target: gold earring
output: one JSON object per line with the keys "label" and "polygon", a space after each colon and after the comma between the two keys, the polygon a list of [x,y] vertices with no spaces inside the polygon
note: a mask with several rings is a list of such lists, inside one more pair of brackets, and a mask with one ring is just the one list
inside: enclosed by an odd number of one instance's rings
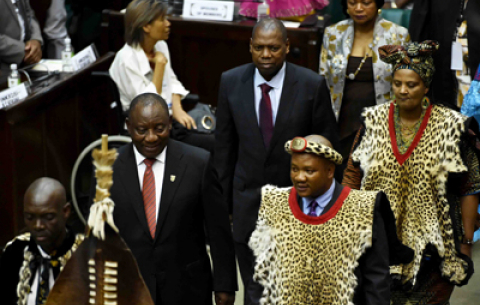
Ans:
{"label": "gold earring", "polygon": [[349,9],[346,10],[347,15],[350,15]]}
{"label": "gold earring", "polygon": [[422,105],[423,109],[427,109],[430,103],[428,98],[426,96],[423,100]]}
{"label": "gold earring", "polygon": [[381,9],[378,9],[378,13],[379,15],[383,12],[382,11]]}

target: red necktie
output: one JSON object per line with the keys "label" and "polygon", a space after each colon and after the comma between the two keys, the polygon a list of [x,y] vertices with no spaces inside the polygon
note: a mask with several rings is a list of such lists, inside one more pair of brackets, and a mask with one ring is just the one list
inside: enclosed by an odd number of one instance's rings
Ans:
{"label": "red necktie", "polygon": [[265,83],[260,85],[262,92],[262,98],[260,102],[259,115],[260,127],[262,134],[265,146],[268,150],[271,138],[273,134],[273,121],[271,101],[270,99],[269,92],[272,88]]}
{"label": "red necktie", "polygon": [[155,179],[154,174],[152,170],[152,166],[156,160],[154,159],[145,159],[144,162],[146,166],[143,182],[143,188],[142,192],[147,223],[151,234],[152,238],[155,238],[156,222],[156,196]]}

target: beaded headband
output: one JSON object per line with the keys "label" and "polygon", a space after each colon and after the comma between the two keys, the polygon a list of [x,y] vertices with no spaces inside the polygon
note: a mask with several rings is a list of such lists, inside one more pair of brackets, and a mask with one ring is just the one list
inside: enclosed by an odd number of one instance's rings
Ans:
{"label": "beaded headband", "polygon": [[319,156],[323,157],[333,162],[338,165],[342,164],[343,158],[338,152],[331,148],[325,145],[312,141],[308,141],[304,138],[300,137],[295,137],[294,139],[285,143],[285,149],[289,154],[296,153],[308,153],[315,154]]}

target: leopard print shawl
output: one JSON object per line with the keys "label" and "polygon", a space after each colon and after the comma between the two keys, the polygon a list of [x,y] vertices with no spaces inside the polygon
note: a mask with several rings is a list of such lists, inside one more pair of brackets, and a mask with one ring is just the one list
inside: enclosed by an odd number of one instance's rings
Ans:
{"label": "leopard print shawl", "polygon": [[[332,212],[324,221],[313,224],[306,222],[293,214],[289,202],[292,188],[278,188],[266,185],[262,190],[262,201],[256,228],[252,235],[249,244],[255,254],[256,260],[254,279],[264,287],[260,304],[290,305],[299,304],[334,305],[353,305],[352,301],[357,282],[354,272],[362,255],[372,244],[372,231],[375,201],[378,192],[368,192],[345,189],[335,205],[320,218]],[[343,205],[339,204],[343,200]]]}
{"label": "leopard print shawl", "polygon": [[443,261],[441,268],[442,275],[455,284],[460,284],[468,275],[468,263],[457,255],[455,247],[454,230],[449,212],[450,206],[446,196],[447,190],[446,184],[449,173],[458,173],[468,171],[461,157],[459,144],[461,135],[464,131],[464,124],[466,117],[457,112],[441,106],[432,106],[427,112],[423,123],[411,147],[404,155],[400,155],[396,149],[396,143],[395,132],[391,125],[393,121],[393,104],[383,104],[383,105],[366,108],[363,114],[365,125],[365,134],[352,155],[353,162],[359,162],[363,173],[361,190],[381,190],[385,192],[389,200],[396,219],[397,233],[402,243],[415,251],[414,259],[410,264],[391,266],[391,274],[396,278],[400,278],[403,283],[415,283],[420,267],[423,253],[428,244],[434,245]]}

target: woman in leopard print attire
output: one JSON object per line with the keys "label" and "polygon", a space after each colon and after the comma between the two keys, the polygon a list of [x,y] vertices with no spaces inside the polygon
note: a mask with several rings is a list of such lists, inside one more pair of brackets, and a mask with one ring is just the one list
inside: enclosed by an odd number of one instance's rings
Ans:
{"label": "woman in leopard print attire", "polygon": [[398,235],[403,243],[415,251],[414,260],[408,264],[394,266],[390,269],[393,280],[391,304],[448,304],[454,285],[465,285],[473,273],[473,264],[471,260],[471,249],[480,189],[479,158],[476,136],[478,127],[474,120],[446,107],[431,103],[426,96],[435,70],[431,56],[439,47],[434,40],[402,46],[384,46],[378,49],[382,60],[393,65],[393,88],[396,98],[393,102],[364,109],[363,115],[363,127],[358,133],[342,183],[352,188],[367,190],[383,190],[387,195],[395,215]]}

